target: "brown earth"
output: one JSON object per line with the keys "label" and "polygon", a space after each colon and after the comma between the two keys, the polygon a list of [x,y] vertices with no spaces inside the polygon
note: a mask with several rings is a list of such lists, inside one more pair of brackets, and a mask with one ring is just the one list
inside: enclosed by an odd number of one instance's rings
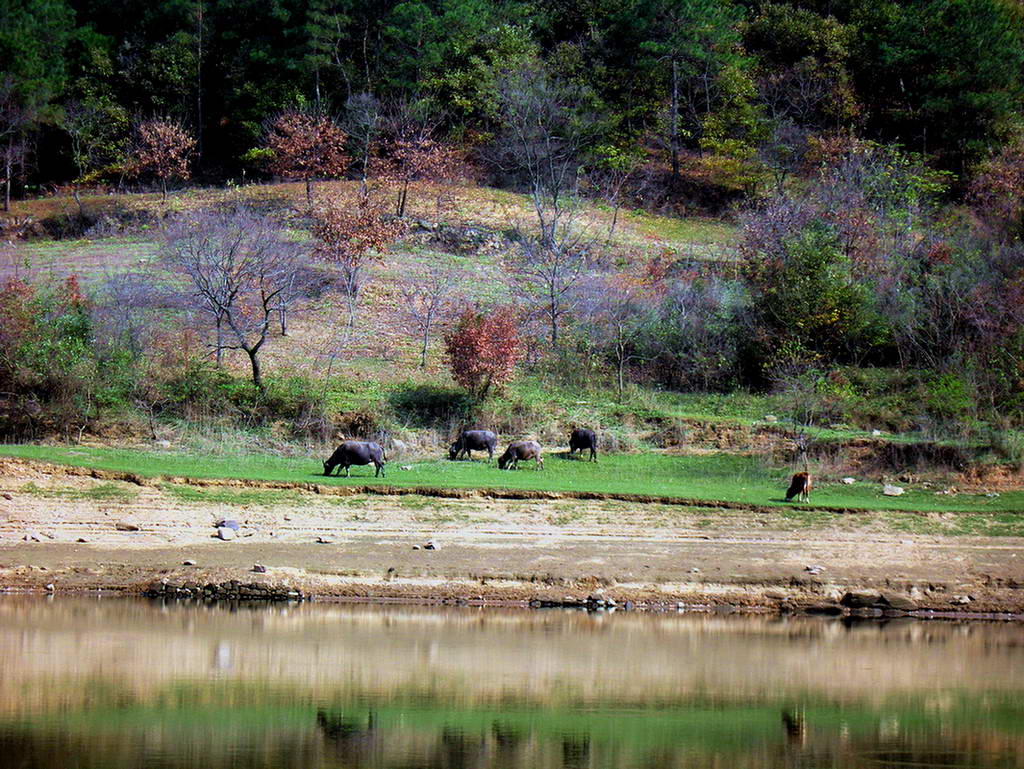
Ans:
{"label": "brown earth", "polygon": [[[730,509],[615,500],[456,498],[434,498],[417,494],[330,496],[300,489],[248,488],[234,484],[143,484],[71,474],[66,469],[14,460],[0,460],[0,587],[7,590],[108,591],[139,592],[162,579],[206,583],[232,579],[287,584],[319,597],[420,600],[521,601],[585,598],[596,593],[622,601],[770,609],[835,602],[850,589],[890,590],[910,598],[922,609],[961,613],[1000,612],[1024,615],[1024,540],[1016,537],[977,537],[902,533],[885,514],[829,515],[823,512],[799,521],[786,511]],[[242,525],[237,540],[217,540],[214,524],[225,517]],[[253,574],[256,563],[267,566],[267,574]]]}

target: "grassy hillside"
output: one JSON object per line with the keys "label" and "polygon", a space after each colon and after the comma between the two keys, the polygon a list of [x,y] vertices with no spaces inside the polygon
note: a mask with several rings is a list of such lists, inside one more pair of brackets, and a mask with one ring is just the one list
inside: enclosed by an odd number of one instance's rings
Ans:
{"label": "grassy hillside", "polygon": [[[256,451],[294,453],[297,446],[316,444],[319,452],[342,436],[372,437],[382,428],[423,450],[433,450],[466,424],[487,425],[507,436],[533,436],[548,445],[564,440],[567,425],[584,424],[600,429],[606,449],[688,448],[792,453],[791,438],[800,431],[824,446],[865,439],[876,444],[867,466],[881,456],[878,445],[930,447],[920,457],[931,462],[945,445],[957,449],[948,467],[995,456],[976,424],[925,431],[914,429],[918,417],[932,407],[927,372],[877,369],[837,369],[845,383],[810,403],[807,391],[772,394],[668,392],[640,383],[629,383],[621,398],[613,387],[613,367],[599,357],[584,365],[570,353],[532,358],[510,385],[481,404],[473,403],[451,380],[436,333],[424,368],[420,364],[417,338],[405,328],[397,282],[441,258],[456,267],[458,306],[514,301],[501,264],[508,231],[532,216],[526,196],[482,187],[413,185],[408,204],[412,224],[407,234],[368,276],[352,338],[342,339],[343,300],[332,290],[308,297],[290,317],[287,337],[275,331],[261,353],[268,390],[260,394],[248,382],[248,361],[240,351],[225,352],[225,374],[198,370],[181,363],[175,373],[158,360],[150,371],[163,393],[191,393],[184,413],[162,414],[159,401],[153,408],[155,424],[128,399],[105,409],[90,429],[107,440],[159,437],[187,450],[206,451],[212,441],[227,440]],[[77,232],[77,206],[68,198],[15,202],[14,216],[40,236],[8,244],[2,253],[1,270],[39,285],[53,285],[72,274],[102,303],[106,283],[119,274],[139,273],[156,283],[169,280],[158,260],[165,217],[184,210],[244,203],[275,215],[292,239],[310,240],[302,184],[281,184],[185,191],[162,203],[156,195],[88,196],[83,200],[91,223],[86,235],[56,239],[43,233]],[[590,203],[579,221],[610,262],[640,264],[653,260],[710,260],[729,269],[739,232],[725,221],[667,217]],[[655,472],[643,482],[597,476],[587,489],[609,493],[646,493],[765,503],[764,488],[782,483],[786,468],[748,494],[733,471],[694,490],[644,465],[629,469]],[[843,489],[823,493],[822,504],[857,507],[877,505],[876,490]],[[413,474],[400,483],[434,483],[439,472],[445,484],[460,486],[493,483],[477,475],[448,477],[446,467]],[[318,183],[316,193],[348,200],[357,194],[354,182]],[[1024,455],[1024,437],[1007,430],[1000,433],[1002,457]],[[895,452],[887,469],[901,471],[917,463],[908,452]],[[172,327],[164,343],[175,353],[186,347]],[[860,469],[833,460],[825,475]],[[189,341],[197,357],[203,354],[202,338]],[[930,499],[927,509],[954,509]],[[173,307],[160,322],[174,318]]]}

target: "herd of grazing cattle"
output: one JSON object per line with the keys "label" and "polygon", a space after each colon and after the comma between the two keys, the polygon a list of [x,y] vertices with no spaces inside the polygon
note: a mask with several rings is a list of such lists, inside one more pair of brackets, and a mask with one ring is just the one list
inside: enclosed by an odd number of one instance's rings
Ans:
{"label": "herd of grazing cattle", "polygon": [[[386,475],[384,468],[387,458],[381,446],[377,442],[348,440],[343,442],[323,464],[324,475],[329,477],[336,468],[338,476],[345,469],[345,476],[349,478],[351,466],[374,464],[376,477]],[[449,449],[449,459],[455,461],[463,457],[472,459],[472,451],[488,451],[488,462],[492,461],[497,445],[497,435],[489,430],[463,430]],[[534,460],[538,469],[544,469],[540,443],[534,440],[512,441],[498,460],[499,469],[517,469],[519,460]],[[590,449],[590,460],[597,461],[597,434],[592,430],[578,427],[570,434],[570,455]]]}
{"label": "herd of grazing cattle", "polygon": [[[377,442],[348,440],[342,443],[327,460],[323,462],[324,476],[330,476],[336,467],[338,476],[343,468],[347,478],[350,474],[350,467],[354,465],[368,465],[372,463],[375,467],[375,477],[386,476],[384,468],[387,458],[381,446]],[[464,430],[449,448],[449,459],[453,461],[463,458],[472,459],[472,451],[487,451],[489,463],[493,460],[497,444],[497,435],[489,430]],[[540,443],[534,440],[519,440],[511,442],[498,460],[498,469],[518,469],[519,461],[535,460],[537,470],[544,469]],[[586,428],[574,428],[571,433],[569,441],[569,456],[579,452],[580,457],[589,449],[589,461],[597,461],[597,435],[593,430]],[[812,486],[810,473],[806,471],[794,474],[786,496],[786,502],[797,496],[798,501],[808,502]]]}

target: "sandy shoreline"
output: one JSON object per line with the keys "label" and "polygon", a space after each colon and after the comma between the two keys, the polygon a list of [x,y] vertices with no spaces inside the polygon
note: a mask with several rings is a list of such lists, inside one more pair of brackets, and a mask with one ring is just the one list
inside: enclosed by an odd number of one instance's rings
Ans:
{"label": "sandy shoreline", "polygon": [[[321,599],[439,601],[506,604],[612,601],[617,605],[724,607],[755,612],[835,606],[848,591],[874,590],[902,599],[911,610],[955,615],[1024,614],[1024,539],[906,533],[885,514],[821,516],[793,522],[784,511],[731,510],[613,501],[357,496],[325,498],[312,492],[293,491],[282,497],[240,496],[229,487],[193,491],[158,484],[142,485],[61,473],[48,466],[5,459],[0,465],[0,590],[75,593],[102,591],[135,594],[166,582],[190,588],[229,582],[286,586]],[[217,540],[214,524],[223,517],[238,521],[240,529],[234,541]]]}

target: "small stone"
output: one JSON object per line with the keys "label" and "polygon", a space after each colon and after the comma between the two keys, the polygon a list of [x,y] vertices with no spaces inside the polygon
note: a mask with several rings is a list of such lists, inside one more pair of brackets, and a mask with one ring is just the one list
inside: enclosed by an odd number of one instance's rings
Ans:
{"label": "small stone", "polygon": [[78,537],[80,538],[77,538],[76,542],[81,543],[87,543],[88,541],[87,539],[83,537]]}
{"label": "small stone", "polygon": [[956,596],[949,602],[952,604],[960,605],[964,605],[968,604],[974,600],[972,596],[965,594]]}
{"label": "small stone", "polygon": [[38,531],[32,530],[28,530],[23,537],[23,541],[31,541],[40,542],[42,539],[42,535]]}
{"label": "small stone", "polygon": [[778,416],[771,414],[767,414],[763,416],[763,421],[767,423],[774,423],[778,422]]}
{"label": "small stone", "polygon": [[225,526],[217,528],[217,536],[224,541],[230,541],[235,539],[237,535],[236,530]]}
{"label": "small stone", "polygon": [[989,498],[997,498],[1001,495],[997,492],[989,492],[984,495]]}
{"label": "small stone", "polygon": [[117,522],[115,525],[115,529],[119,531],[130,532],[135,532],[140,530],[139,526],[131,523],[123,522]]}
{"label": "small stone", "polygon": [[317,543],[324,544],[333,544],[334,540],[328,537],[319,536],[316,541]]}
{"label": "small stone", "polygon": [[882,494],[888,496],[900,496],[904,494],[904,489],[901,487],[889,484],[883,486]]}
{"label": "small stone", "polygon": [[401,467],[400,465],[400,470],[407,471],[411,471],[413,466],[409,465],[402,465]]}
{"label": "small stone", "polygon": [[165,449],[169,449],[172,445],[170,441],[166,440],[159,440],[154,443],[157,447]]}
{"label": "small stone", "polygon": [[196,561],[191,559],[187,559],[182,562],[182,565],[187,566],[194,566],[196,565]]}
{"label": "small stone", "polygon": [[785,591],[778,589],[769,589],[764,592],[764,597],[775,600],[782,600],[788,597]]}
{"label": "small stone", "polygon": [[900,540],[900,544],[903,545],[912,545],[914,544],[912,540]]}
{"label": "small stone", "polygon": [[217,528],[229,528],[237,532],[240,530],[240,525],[237,521],[229,519],[224,519],[219,521],[216,525]]}
{"label": "small stone", "polygon": [[700,573],[700,569],[696,567],[692,567],[689,569],[689,573],[694,574],[698,574]]}
{"label": "small stone", "polygon": [[851,477],[845,477],[841,479],[842,484],[851,485],[855,483],[855,478]]}
{"label": "small stone", "polygon": [[804,567],[804,571],[813,574],[818,574],[824,571],[824,567],[820,565],[809,565]]}
{"label": "small stone", "polygon": [[412,547],[412,550],[421,550],[422,548],[420,545],[416,544],[415,543]]}
{"label": "small stone", "polygon": [[258,563],[253,565],[252,571],[256,573],[267,573],[267,567],[264,565]]}
{"label": "small stone", "polygon": [[874,429],[873,431],[872,429],[872,436],[875,437],[879,437],[882,435],[882,431],[878,429]]}
{"label": "small stone", "polygon": [[49,583],[45,586],[45,590],[50,593],[54,592],[55,591],[55,587],[53,583]]}
{"label": "small stone", "polygon": [[9,501],[13,499],[13,497],[10,493],[6,492],[5,491],[2,495],[2,496],[5,500],[9,500]]}
{"label": "small stone", "polygon": [[434,540],[430,540],[423,546],[425,550],[436,550],[440,549],[436,542]]}

